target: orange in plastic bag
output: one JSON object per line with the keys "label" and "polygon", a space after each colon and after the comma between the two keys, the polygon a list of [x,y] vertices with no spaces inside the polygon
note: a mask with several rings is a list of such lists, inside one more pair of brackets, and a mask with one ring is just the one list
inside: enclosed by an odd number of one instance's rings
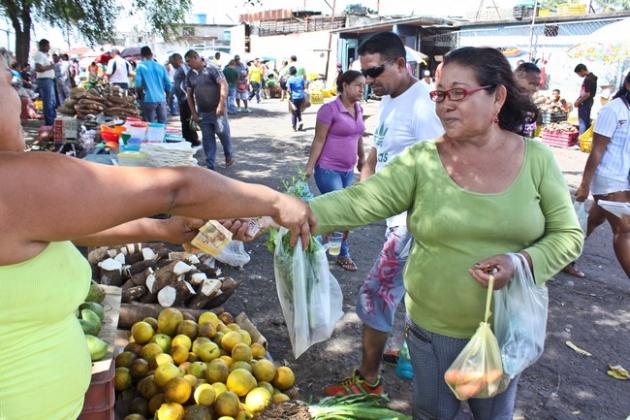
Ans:
{"label": "orange in plastic bag", "polygon": [[472,398],[490,398],[504,391],[509,384],[509,378],[504,377],[500,348],[488,322],[494,282],[494,277],[490,276],[487,294],[485,316],[484,321],[480,325],[473,336],[454,361],[444,375],[444,379],[457,398],[463,401]]}

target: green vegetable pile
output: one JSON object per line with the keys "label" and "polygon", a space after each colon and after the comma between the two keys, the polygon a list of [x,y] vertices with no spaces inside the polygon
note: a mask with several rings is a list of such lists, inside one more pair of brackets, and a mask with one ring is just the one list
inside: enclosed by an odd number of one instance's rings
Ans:
{"label": "green vegetable pile", "polygon": [[323,399],[317,404],[309,406],[309,412],[314,420],[411,420],[411,417],[397,411],[385,407],[385,403],[389,401],[385,395],[381,395],[363,394],[364,395],[355,395],[332,397],[328,397]]}

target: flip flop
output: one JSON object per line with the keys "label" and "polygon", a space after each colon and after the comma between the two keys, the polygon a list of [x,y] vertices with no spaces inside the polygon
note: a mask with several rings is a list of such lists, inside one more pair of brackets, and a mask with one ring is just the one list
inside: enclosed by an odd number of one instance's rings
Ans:
{"label": "flip flop", "polygon": [[225,163],[225,168],[227,168],[231,166],[235,163],[235,161],[233,158],[228,160]]}
{"label": "flip flop", "polygon": [[562,271],[565,273],[578,278],[585,278],[586,274],[575,267],[575,263],[568,264]]}
{"label": "flip flop", "polygon": [[354,262],[350,257],[339,257],[336,259],[336,263],[344,269],[344,270],[352,272],[357,272],[358,268]]}

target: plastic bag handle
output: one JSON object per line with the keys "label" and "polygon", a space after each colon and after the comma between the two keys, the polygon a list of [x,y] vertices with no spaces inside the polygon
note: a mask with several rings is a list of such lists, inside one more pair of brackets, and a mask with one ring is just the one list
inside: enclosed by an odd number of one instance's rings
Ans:
{"label": "plastic bag handle", "polygon": [[490,308],[492,297],[494,282],[494,277],[493,275],[489,275],[486,302],[485,315],[484,322],[486,322],[487,323],[490,317],[491,313]]}

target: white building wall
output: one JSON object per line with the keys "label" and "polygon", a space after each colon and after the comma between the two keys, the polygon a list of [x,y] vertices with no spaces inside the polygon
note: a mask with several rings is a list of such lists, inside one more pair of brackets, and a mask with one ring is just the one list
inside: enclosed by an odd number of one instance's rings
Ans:
{"label": "white building wall", "polygon": [[[244,56],[250,58],[266,56],[277,58],[279,67],[282,60],[288,60],[291,55],[296,55],[300,64],[304,67],[307,73],[313,73],[324,74],[325,72],[329,35],[329,31],[320,31],[316,32],[307,32],[284,35],[268,36],[260,37],[255,35],[251,37],[251,52]],[[328,71],[328,81],[332,83],[335,79],[336,75],[337,55],[337,34],[332,34],[330,57]]]}

